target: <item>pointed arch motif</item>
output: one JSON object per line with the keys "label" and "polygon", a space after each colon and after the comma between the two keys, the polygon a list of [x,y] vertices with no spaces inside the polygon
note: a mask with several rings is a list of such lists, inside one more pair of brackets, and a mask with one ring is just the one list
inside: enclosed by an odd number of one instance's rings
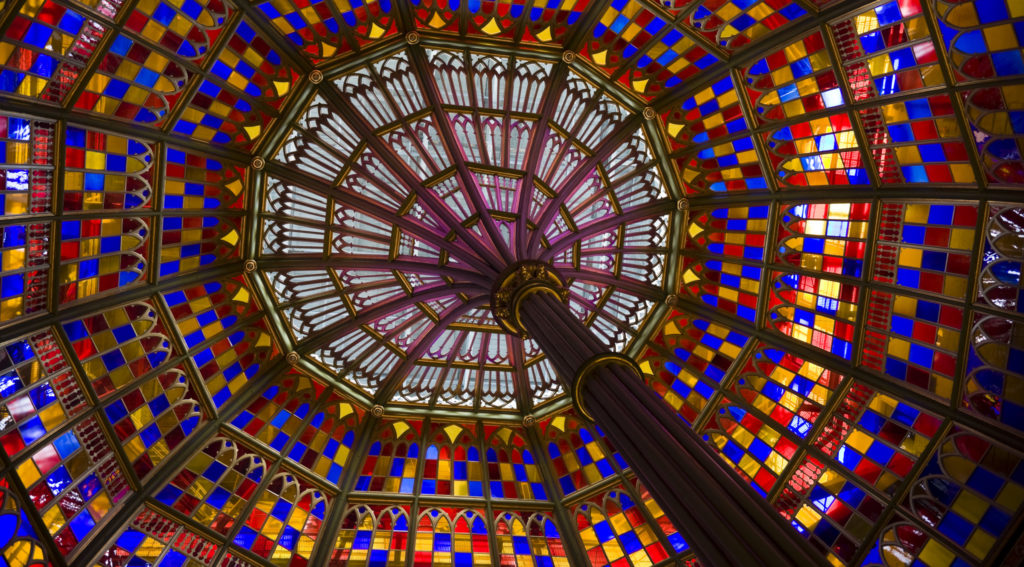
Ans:
{"label": "pointed arch motif", "polygon": [[387,492],[409,494],[413,494],[416,480],[418,461],[420,457],[420,432],[423,424],[418,421],[394,421],[383,425],[376,434],[378,440],[371,445],[355,488],[358,491]]}
{"label": "pointed arch motif", "polygon": [[547,567],[569,567],[570,563],[565,551],[562,538],[552,516],[544,512],[536,512],[532,514],[525,512],[495,512],[494,529],[500,564],[509,567],[531,567],[535,565]]}
{"label": "pointed arch motif", "polygon": [[630,567],[653,564],[668,558],[668,554],[660,541],[660,534],[655,526],[648,524],[639,511],[637,504],[620,486],[590,499],[575,508],[573,515],[589,560],[592,566],[619,564]]}
{"label": "pointed arch motif", "polygon": [[605,448],[604,439],[599,439],[600,435],[568,413],[540,422],[543,440],[547,443],[548,458],[553,466],[556,479],[563,495],[567,496],[599,481],[615,474],[615,469],[612,464],[613,460],[618,461],[619,468],[625,468],[625,464],[617,454]]}
{"label": "pointed arch motif", "polygon": [[138,478],[143,481],[183,442],[189,437],[204,420],[203,413],[181,368],[173,368],[149,379],[104,407],[104,413]]}
{"label": "pointed arch motif", "polygon": [[330,567],[369,567],[379,565],[389,567],[401,567],[405,565],[410,531],[408,506],[354,505],[346,510],[331,556]]}
{"label": "pointed arch motif", "polygon": [[461,510],[432,508],[422,512],[417,523],[413,561],[414,567],[427,567],[437,564],[446,564],[476,566],[484,566],[491,565],[490,545],[488,537],[488,527],[482,512],[470,509]]}
{"label": "pointed arch motif", "polygon": [[287,472],[280,472],[269,480],[262,491],[256,496],[254,506],[247,517],[241,521],[241,525],[232,542],[234,546],[248,550],[265,559],[278,562],[287,557],[286,564],[291,567],[306,567],[319,535],[329,501],[324,494]]}
{"label": "pointed arch motif", "polygon": [[135,302],[110,309],[103,312],[67,322],[62,325],[73,350],[82,364],[86,378],[98,396],[103,398],[158,367],[172,355],[174,351],[156,309],[149,302]]}
{"label": "pointed arch motif", "polygon": [[970,336],[970,345],[962,403],[965,408],[990,420],[1018,430],[1024,430],[1024,400],[1019,393],[1021,384],[1024,379],[1024,369],[1012,362],[1024,356],[1021,339],[1024,335],[1024,326],[1020,322],[1000,317],[975,314]]}
{"label": "pointed arch motif", "polygon": [[483,472],[476,437],[473,431],[459,425],[442,423],[432,425],[430,432],[426,434],[423,441],[425,462],[419,492],[420,494],[483,497]]}
{"label": "pointed arch motif", "polygon": [[185,515],[223,535],[229,534],[250,500],[257,496],[256,492],[266,473],[267,466],[264,459],[233,441],[223,437],[216,437],[188,461],[184,466],[154,497],[157,501]]}
{"label": "pointed arch motif", "polygon": [[485,452],[489,479],[489,492],[491,498],[509,498],[529,500],[548,500],[548,495],[537,462],[527,442],[521,434],[511,428],[488,426],[484,425],[484,430],[488,438]]}
{"label": "pointed arch motif", "polygon": [[0,526],[4,526],[0,532],[0,557],[9,565],[16,565],[26,567],[46,567],[51,565],[46,550],[25,514],[23,504],[8,490],[6,480],[0,480]]}

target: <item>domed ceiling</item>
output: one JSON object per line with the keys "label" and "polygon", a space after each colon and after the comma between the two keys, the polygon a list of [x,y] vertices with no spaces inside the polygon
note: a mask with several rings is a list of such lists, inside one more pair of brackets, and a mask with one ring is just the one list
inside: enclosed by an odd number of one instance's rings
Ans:
{"label": "domed ceiling", "polygon": [[833,565],[985,566],[1024,563],[1024,283],[1024,8],[1012,0],[629,0],[365,1],[323,0],[0,0],[0,565],[373,565],[693,566],[690,547],[597,426],[577,417],[544,354],[531,339],[506,333],[490,313],[495,280],[519,260],[549,262],[569,283],[568,307],[609,348],[635,357],[652,388]]}
{"label": "domed ceiling", "polygon": [[550,262],[569,282],[571,308],[608,346],[621,351],[634,339],[653,304],[661,300],[671,217],[677,206],[668,194],[639,118],[603,90],[572,70],[554,83],[552,60],[425,48],[403,48],[321,83],[268,166],[259,264],[294,340],[296,354],[306,355],[377,403],[489,410],[528,410],[563,395],[562,387],[536,343],[504,332],[491,314],[490,295],[502,272],[524,259]]}

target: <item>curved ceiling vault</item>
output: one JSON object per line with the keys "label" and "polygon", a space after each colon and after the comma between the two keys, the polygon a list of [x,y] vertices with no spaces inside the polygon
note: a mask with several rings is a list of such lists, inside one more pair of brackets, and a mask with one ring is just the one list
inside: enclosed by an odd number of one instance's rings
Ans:
{"label": "curved ceiling vault", "polygon": [[566,393],[536,343],[504,333],[490,314],[491,287],[505,268],[523,259],[550,262],[568,282],[570,310],[611,348],[635,357],[655,390],[834,565],[1007,565],[1024,560],[1024,288],[1020,276],[1024,258],[1024,10],[1013,0],[364,1],[350,0],[0,0],[0,483],[0,563],[11,565],[615,565],[695,565],[690,548],[598,428],[573,416]]}

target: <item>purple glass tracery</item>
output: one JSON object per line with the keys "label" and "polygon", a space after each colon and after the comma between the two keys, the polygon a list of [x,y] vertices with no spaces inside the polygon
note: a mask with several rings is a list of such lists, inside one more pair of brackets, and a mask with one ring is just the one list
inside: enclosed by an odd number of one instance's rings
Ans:
{"label": "purple glass tracery", "polygon": [[552,62],[412,47],[322,83],[305,112],[295,121],[267,173],[259,265],[295,340],[296,349],[380,403],[486,410],[527,410],[564,394],[549,364],[535,342],[504,334],[492,318],[488,303],[494,279],[509,265],[529,258],[550,262],[568,279],[570,309],[608,347],[622,351],[631,341],[654,304],[664,296],[659,283],[667,260],[668,217],[675,204],[669,199],[640,119],[608,93],[570,71],[555,77]]}

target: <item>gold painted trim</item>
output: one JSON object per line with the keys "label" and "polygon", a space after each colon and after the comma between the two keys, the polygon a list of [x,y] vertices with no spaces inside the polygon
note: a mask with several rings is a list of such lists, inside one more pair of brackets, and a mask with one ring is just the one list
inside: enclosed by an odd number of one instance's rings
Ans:
{"label": "gold painted trim", "polygon": [[572,390],[572,400],[574,408],[579,415],[590,421],[595,421],[592,415],[587,411],[582,402],[582,389],[587,380],[592,376],[595,370],[615,364],[621,364],[629,367],[635,372],[638,378],[643,376],[642,371],[634,359],[626,355],[618,353],[600,353],[587,360],[577,371],[573,381]]}

